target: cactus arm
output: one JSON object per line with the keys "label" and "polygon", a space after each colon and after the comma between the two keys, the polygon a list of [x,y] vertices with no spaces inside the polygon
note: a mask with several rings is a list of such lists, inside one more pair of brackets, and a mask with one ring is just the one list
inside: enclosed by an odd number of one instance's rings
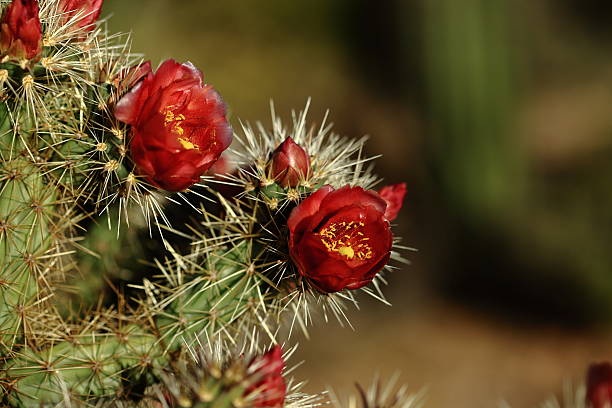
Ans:
{"label": "cactus arm", "polygon": [[52,244],[51,221],[54,215],[55,205],[55,192],[51,187],[46,185],[41,171],[25,154],[21,155],[19,149],[24,148],[17,130],[26,126],[27,116],[22,116],[22,121],[14,125],[6,102],[1,102],[0,107],[0,287],[0,353],[5,354],[10,352],[17,341],[22,338],[27,330],[27,317],[30,307],[36,300],[38,292],[37,279],[48,259],[48,251]]}
{"label": "cactus arm", "polygon": [[141,376],[156,366],[162,366],[166,359],[158,345],[156,337],[135,326],[129,326],[119,332],[111,334],[92,334],[80,336],[75,342],[62,342],[39,353],[27,351],[11,362],[6,372],[7,377],[18,380],[9,394],[7,402],[14,407],[37,407],[41,404],[56,404],[65,401],[66,396],[82,401],[90,400],[115,395],[127,383],[142,380]]}
{"label": "cactus arm", "polygon": [[41,352],[26,351],[6,364],[4,376],[15,381],[7,401],[10,406],[22,408],[36,407],[42,404],[57,404],[65,401],[66,396],[81,401],[89,401],[116,395],[128,384],[138,384],[150,385],[157,381],[158,375],[167,366],[169,356],[186,343],[190,343],[204,331],[210,334],[221,328],[225,328],[240,317],[241,308],[247,301],[245,289],[248,285],[244,277],[244,266],[240,261],[244,247],[240,245],[222,256],[216,255],[210,263],[211,270],[216,274],[217,280],[211,284],[209,280],[198,280],[184,295],[173,300],[163,311],[159,311],[155,317],[155,329],[147,330],[134,325],[111,335],[93,334],[80,336],[73,342],[64,341]]}

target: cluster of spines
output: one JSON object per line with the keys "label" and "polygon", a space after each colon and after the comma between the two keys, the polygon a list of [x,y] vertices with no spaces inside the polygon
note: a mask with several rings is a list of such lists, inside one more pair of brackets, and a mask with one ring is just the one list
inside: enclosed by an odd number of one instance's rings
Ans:
{"label": "cluster of spines", "polygon": [[152,370],[163,365],[166,357],[156,345],[157,339],[136,326],[130,325],[113,330],[107,334],[96,331],[86,332],[70,337],[70,341],[64,341],[53,344],[38,352],[28,349],[18,353],[14,359],[9,362],[5,373],[9,383],[5,386],[7,402],[12,406],[22,407],[37,406],[41,404],[69,404],[71,400],[85,403],[96,402],[102,398],[121,397],[127,386],[151,381]]}
{"label": "cluster of spines", "polygon": [[[224,407],[234,408],[258,406],[253,402],[274,391],[254,386],[261,379],[256,364],[252,364],[254,357],[263,353],[255,341],[251,341],[240,346],[208,338],[206,345],[200,344],[187,348],[191,358],[178,361],[170,371],[160,374],[161,382],[147,390],[150,399],[159,401],[163,408],[177,407],[186,408]],[[305,383],[296,381],[290,376],[295,366],[282,371],[286,384],[286,392],[284,398],[284,408],[312,408],[324,404],[324,393],[311,395],[300,391]],[[293,347],[283,352],[283,360],[288,361],[297,348]]]}
{"label": "cluster of spines", "polygon": [[[2,303],[0,317],[1,342],[4,356],[10,355],[15,344],[29,346],[45,342],[36,335],[44,331],[36,327],[52,307],[49,300],[53,295],[52,287],[60,284],[72,266],[69,244],[74,240],[73,230],[81,217],[74,212],[73,198],[66,195],[47,167],[57,143],[57,127],[66,125],[66,115],[75,109],[75,100],[83,91],[86,81],[81,72],[74,69],[60,81],[53,71],[46,68],[55,55],[63,51],[59,44],[47,48],[40,63],[29,62],[19,65],[3,61],[0,67],[0,80],[2,91],[0,106],[1,133],[0,138],[0,220],[1,230],[0,235],[2,275]],[[45,27],[52,27],[59,17],[50,17],[53,2],[42,2],[41,15]],[[85,52],[74,51],[69,58],[80,62]],[[82,45],[69,47],[77,51]],[[44,42],[51,41],[45,36]]]}
{"label": "cluster of spines", "polygon": [[[375,176],[369,163],[377,157],[365,157],[364,147],[367,137],[356,139],[341,136],[332,132],[333,124],[327,122],[328,112],[318,127],[310,126],[307,121],[310,99],[303,110],[299,112],[292,111],[292,127],[286,127],[271,104],[272,128],[268,129],[261,123],[257,123],[255,128],[247,123],[241,123],[242,134],[236,134],[237,148],[230,153],[236,160],[237,172],[220,176],[210,181],[240,188],[238,196],[262,202],[273,210],[285,208],[288,204],[298,202],[318,187],[324,184],[338,186],[349,185],[358,185],[366,189],[374,187],[380,180]],[[299,185],[294,188],[282,188],[276,184],[270,172],[271,153],[289,137],[310,154],[312,161],[312,171],[302,175]],[[261,194],[252,194],[258,190]]]}
{"label": "cluster of spines", "polygon": [[399,386],[398,381],[399,375],[394,376],[384,383],[378,375],[377,375],[366,389],[358,383],[356,385],[356,393],[350,396],[347,401],[341,401],[333,392],[331,395],[331,402],[337,408],[419,408],[423,407],[424,399],[424,392],[410,393],[405,385]]}

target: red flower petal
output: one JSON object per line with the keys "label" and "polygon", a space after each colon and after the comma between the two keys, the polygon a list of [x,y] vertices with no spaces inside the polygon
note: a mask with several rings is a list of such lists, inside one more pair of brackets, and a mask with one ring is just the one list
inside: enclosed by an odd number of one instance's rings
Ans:
{"label": "red flower petal", "polygon": [[387,202],[387,208],[385,212],[385,216],[389,221],[393,221],[397,216],[403,205],[403,201],[407,190],[406,183],[398,183],[400,184],[389,185],[382,188],[379,192],[380,196]]}
{"label": "red flower petal", "polygon": [[286,393],[286,384],[282,375],[285,365],[282,355],[282,351],[281,347],[277,345],[262,356],[255,357],[249,364],[249,369],[254,371],[251,374],[256,381],[246,389],[244,395],[256,394],[252,404],[256,407],[283,407]]}
{"label": "red flower petal", "polygon": [[63,11],[66,23],[78,13],[78,19],[77,23],[79,27],[89,29],[87,30],[92,30],[101,13],[101,9],[103,4],[103,0],[60,0],[59,5],[59,9]]}
{"label": "red flower petal", "polygon": [[0,21],[2,33],[0,37],[0,49],[3,55],[19,60],[27,59],[29,60],[40,56],[42,49],[42,31],[39,16],[39,7],[36,0],[13,0],[4,10],[1,21]]}
{"label": "red flower petal", "polygon": [[293,209],[287,221],[288,228],[293,232],[291,239],[294,238],[293,234],[299,234],[301,229],[297,227],[302,221],[314,215],[319,209],[322,201],[327,195],[334,191],[333,187],[327,185],[320,188],[303,201],[301,202],[299,206]]}
{"label": "red flower petal", "polygon": [[360,186],[354,187],[346,186],[337,190],[328,196],[326,198],[324,204],[330,211],[334,211],[347,205],[351,205],[357,203],[364,207],[369,206],[380,212],[384,213],[386,206],[385,200],[377,193],[371,190],[365,190]]}
{"label": "red flower petal", "polygon": [[140,95],[143,90],[143,83],[138,83],[135,87],[130,90],[127,94],[122,97],[116,105],[115,110],[115,116],[118,120],[128,124],[135,124],[141,107],[138,103]]}
{"label": "red flower petal", "polygon": [[612,364],[606,362],[594,364],[589,367],[587,378],[587,401],[592,408],[604,408],[612,405]]}

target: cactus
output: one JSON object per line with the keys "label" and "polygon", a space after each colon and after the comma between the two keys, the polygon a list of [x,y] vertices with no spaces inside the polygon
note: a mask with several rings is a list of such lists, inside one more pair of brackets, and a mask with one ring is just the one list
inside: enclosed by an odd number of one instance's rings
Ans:
{"label": "cactus", "polygon": [[[357,289],[386,303],[382,290],[389,261],[404,261],[399,252],[409,249],[390,233],[405,193],[405,185],[388,186],[377,192],[372,189],[380,182],[363,150],[367,138],[353,139],[335,135],[325,117],[319,127],[307,125],[308,108],[293,114],[291,126],[285,126],[272,108],[272,127],[244,125],[233,135],[222,99],[192,64],[166,61],[154,72],[141,56],[131,52],[129,36],[110,34],[99,17],[102,0],[0,0],[0,277],[0,404],[11,407],[259,407],[312,408],[326,404],[325,394],[309,395],[300,391],[301,383],[289,379],[285,363],[296,347],[281,350],[278,341],[289,341],[296,327],[306,332],[318,312],[348,324],[347,304],[357,304]],[[358,386],[359,398],[337,406],[420,408],[422,396],[376,380],[367,392]],[[589,382],[589,389],[567,394],[565,406],[580,407],[605,403],[611,369],[605,364]],[[190,213],[190,222],[183,228],[173,210],[180,206],[181,213]],[[228,154],[224,153],[233,136],[236,142]],[[263,341],[278,345],[261,348]],[[560,406],[555,400],[543,406]]]}
{"label": "cactus", "polygon": [[[272,129],[244,124],[230,155],[237,158],[235,170],[219,171],[219,157],[232,137],[223,102],[192,64],[167,61],[154,72],[141,56],[131,53],[129,36],[109,34],[103,22],[96,22],[102,1],[78,2],[63,0],[2,0],[3,14],[0,41],[0,334],[0,385],[3,390],[2,402],[13,407],[62,406],[142,406],[263,406],[280,405],[306,407],[319,405],[319,397],[302,394],[289,383],[287,395],[279,370],[272,379],[255,366],[263,357],[239,357],[242,351],[231,354],[232,345],[250,341],[251,356],[263,353],[257,346],[260,337],[277,343],[284,322],[306,331],[316,309],[348,323],[345,302],[356,303],[355,288],[384,301],[381,286],[389,257],[402,261],[398,237],[373,252],[368,241],[378,239],[366,223],[371,219],[390,236],[385,200],[372,189],[379,181],[363,152],[365,138],[355,140],[334,135],[325,119],[319,128],[307,126],[307,108],[293,115],[293,126],[286,128],[272,110]],[[330,198],[328,228],[311,232],[316,239],[311,249],[319,257],[363,277],[339,286],[338,290],[322,290],[313,277],[299,268],[293,256],[291,217],[311,211],[313,197],[336,188],[335,197],[357,191],[372,202],[340,206]],[[124,253],[143,224],[158,258],[135,261],[147,252]],[[190,210],[193,220],[186,228],[175,227],[165,208],[179,205]],[[282,400],[260,392],[272,383],[283,389]],[[126,258],[138,273],[126,277],[117,270]],[[104,291],[115,290],[115,298],[85,299]],[[322,271],[321,279],[334,280],[333,268]],[[110,275],[120,280],[119,287],[104,285]]]}

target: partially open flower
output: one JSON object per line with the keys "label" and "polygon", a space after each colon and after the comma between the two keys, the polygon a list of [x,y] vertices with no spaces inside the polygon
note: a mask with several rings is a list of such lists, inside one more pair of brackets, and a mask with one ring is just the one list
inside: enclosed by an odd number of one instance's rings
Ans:
{"label": "partially open flower", "polygon": [[180,64],[173,60],[167,60],[160,66],[155,74],[150,73],[118,102],[115,111],[116,118],[132,126],[132,136],[130,144],[131,156],[140,174],[144,175],[153,185],[168,191],[181,191],[198,182],[201,176],[211,167],[230,144],[232,139],[232,130],[226,118],[226,107],[218,93],[209,85],[203,84],[202,73],[190,63]]}
{"label": "partially open flower", "polygon": [[282,351],[281,347],[277,345],[262,356],[255,357],[249,365],[249,370],[253,370],[252,376],[256,381],[246,389],[245,394],[247,396],[254,394],[253,405],[256,407],[282,407],[284,403],[286,392],[286,384],[282,372],[285,366],[285,363],[282,356]]}
{"label": "partially open flower", "polygon": [[387,220],[392,221],[397,218],[397,216],[403,205],[403,201],[407,190],[406,183],[398,183],[400,184],[389,185],[382,188],[379,192],[380,196],[387,202],[387,207],[385,212],[385,216]]}
{"label": "partially open flower", "polygon": [[77,15],[76,25],[81,28],[85,28],[87,30],[93,30],[95,27],[95,23],[99,18],[104,0],[60,0],[59,9],[65,14],[63,15],[66,21],[68,21]]}
{"label": "partially open flower", "polygon": [[39,7],[36,0],[13,0],[4,10],[0,24],[0,50],[4,58],[12,58],[20,61],[33,59],[41,54],[42,48],[42,40],[41,23],[39,17]]}
{"label": "partially open flower", "polygon": [[386,202],[376,192],[348,186],[335,190],[330,186],[324,186],[307,198],[293,210],[288,220],[288,225],[290,232],[289,244],[290,254],[299,271],[315,288],[324,293],[338,292],[344,289],[357,289],[368,284],[389,260],[393,240],[389,225],[385,217]]}
{"label": "partially open flower", "polygon": [[606,362],[594,364],[589,367],[587,375],[587,405],[593,408],[607,408],[612,407],[612,364]]}
{"label": "partially open flower", "polygon": [[310,159],[307,152],[292,140],[290,136],[272,153],[271,174],[272,178],[280,185],[284,187],[296,187],[300,181],[306,178],[310,170]]}

